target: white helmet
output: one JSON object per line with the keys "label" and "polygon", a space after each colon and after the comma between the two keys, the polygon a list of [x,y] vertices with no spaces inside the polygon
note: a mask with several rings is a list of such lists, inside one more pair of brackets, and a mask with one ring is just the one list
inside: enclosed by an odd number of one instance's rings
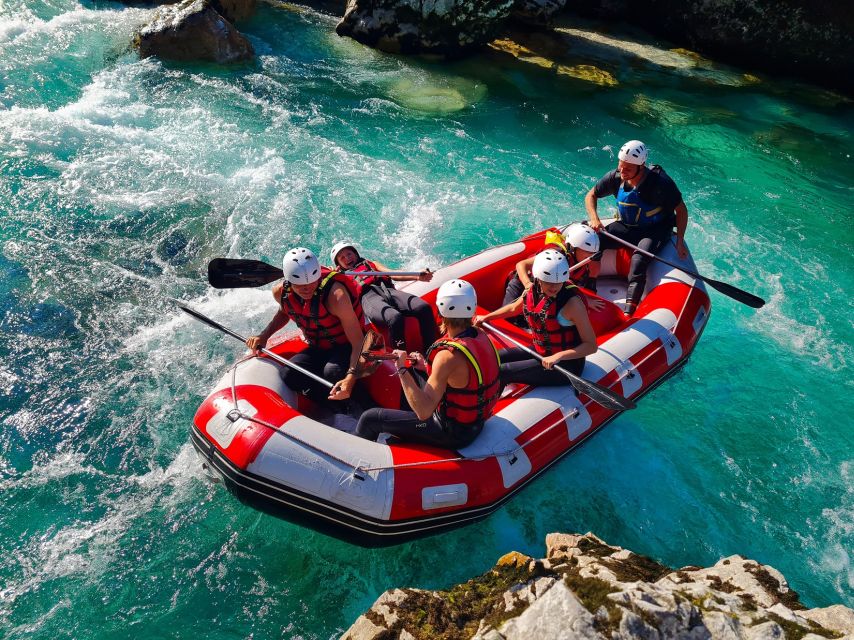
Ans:
{"label": "white helmet", "polygon": [[436,299],[436,304],[441,316],[447,318],[471,318],[475,315],[477,303],[476,291],[470,283],[460,279],[453,279],[439,286]]}
{"label": "white helmet", "polygon": [[358,256],[358,251],[353,243],[346,241],[340,241],[334,245],[330,252],[330,258],[333,268],[337,265],[336,259],[338,254],[345,248],[351,248]]}
{"label": "white helmet", "polygon": [[583,223],[573,223],[566,228],[563,234],[566,242],[574,248],[579,248],[592,253],[598,252],[600,248],[600,240],[598,234],[589,226]]}
{"label": "white helmet", "polygon": [[619,160],[632,164],[638,165],[642,165],[646,162],[648,155],[648,151],[644,143],[638,140],[630,140],[623,145],[619,152],[618,156]]}
{"label": "white helmet", "polygon": [[321,268],[319,262],[313,252],[307,248],[297,247],[287,252],[283,259],[283,271],[285,279],[292,284],[309,284],[318,280],[321,276]]}
{"label": "white helmet", "polygon": [[561,253],[553,249],[547,249],[537,254],[533,262],[532,272],[535,278],[544,282],[551,283],[563,283],[567,281],[569,277],[569,265],[565,256]]}

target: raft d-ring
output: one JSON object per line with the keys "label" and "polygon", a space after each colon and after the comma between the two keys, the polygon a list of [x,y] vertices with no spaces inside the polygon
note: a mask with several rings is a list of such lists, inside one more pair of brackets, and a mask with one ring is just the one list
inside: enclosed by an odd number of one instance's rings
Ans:
{"label": "raft d-ring", "polygon": [[226,413],[226,417],[233,423],[237,421],[242,418],[242,414],[239,409],[235,408]]}
{"label": "raft d-ring", "polygon": [[353,469],[353,473],[352,474],[353,478],[362,481],[364,481],[366,478],[365,472],[362,469],[357,467]]}

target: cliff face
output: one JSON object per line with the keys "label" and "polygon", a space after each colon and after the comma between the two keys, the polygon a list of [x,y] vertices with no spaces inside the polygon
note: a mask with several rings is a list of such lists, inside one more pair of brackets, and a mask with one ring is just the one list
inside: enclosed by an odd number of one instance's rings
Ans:
{"label": "cliff face", "polygon": [[550,534],[546,540],[547,558],[536,560],[514,551],[502,557],[489,573],[442,592],[398,588],[387,592],[343,635],[342,640],[441,639],[474,638],[481,640],[661,639],[670,638],[745,640],[821,640],[825,638],[854,639],[854,611],[843,606],[807,610],[776,569],[739,556],[726,557],[710,568],[688,567],[674,571],[648,558],[607,544],[589,532],[585,535]]}
{"label": "cliff face", "polygon": [[778,74],[795,76],[854,95],[854,3],[801,0],[571,0],[567,7],[573,12],[601,19],[626,22],[642,27],[652,33],[721,61]]}

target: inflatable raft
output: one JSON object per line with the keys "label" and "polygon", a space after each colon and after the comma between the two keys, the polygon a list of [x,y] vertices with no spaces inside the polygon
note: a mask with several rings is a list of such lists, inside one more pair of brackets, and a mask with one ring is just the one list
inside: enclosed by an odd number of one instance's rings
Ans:
{"label": "inflatable raft", "polygon": [[[391,440],[387,443],[366,441],[338,428],[348,419],[329,415],[284,385],[280,377],[281,364],[264,355],[242,358],[226,372],[196,412],[191,438],[207,469],[239,499],[252,506],[365,546],[393,544],[469,523],[489,515],[522,488],[619,415],[579,394],[570,386],[541,388],[509,385],[479,437],[465,449],[452,451]],[[635,314],[630,319],[620,309],[625,297],[630,250],[605,250],[597,289],[605,307],[590,314],[599,347],[587,360],[582,376],[635,401],[685,364],[709,319],[710,301],[704,285],[681,271],[654,260],[649,267],[646,291]],[[433,281],[405,283],[404,288],[433,304],[438,286],[452,278],[465,278],[477,289],[482,314],[501,306],[505,283],[516,262],[538,252],[544,246],[545,230],[511,243],[494,247],[436,271]],[[399,408],[401,386],[391,363],[386,361],[373,375],[360,381],[379,405]],[[296,331],[284,331],[268,343],[269,350],[285,357],[305,348]],[[492,325],[521,342],[531,345],[530,333],[500,319]],[[694,272],[692,259],[680,260],[671,241],[659,255]],[[497,347],[511,346],[492,336]]]}

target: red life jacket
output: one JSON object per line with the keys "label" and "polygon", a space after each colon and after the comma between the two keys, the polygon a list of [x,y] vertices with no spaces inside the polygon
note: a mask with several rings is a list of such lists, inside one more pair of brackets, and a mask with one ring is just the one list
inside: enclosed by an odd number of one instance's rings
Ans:
{"label": "red life jacket", "polygon": [[309,345],[327,350],[333,346],[350,343],[339,318],[330,312],[325,304],[333,284],[338,282],[344,285],[353,303],[354,311],[360,326],[364,326],[364,317],[360,301],[358,285],[351,279],[336,271],[321,266],[321,279],[310,300],[304,300],[295,294],[289,282],[284,283],[281,299],[281,307],[300,329]]}
{"label": "red life jacket", "polygon": [[[583,284],[589,274],[591,262],[587,263],[581,268],[571,272],[570,275],[570,279],[574,282],[581,284]],[[574,251],[570,251],[567,255],[569,265],[571,267],[579,262],[574,255]]]}
{"label": "red life jacket", "polygon": [[459,389],[448,386],[436,412],[443,425],[450,421],[463,425],[482,425],[484,421],[492,415],[492,411],[499,397],[500,391],[499,371],[500,363],[497,351],[485,332],[472,328],[454,338],[444,337],[433,344],[427,351],[428,364],[432,364],[436,354],[445,349],[459,351],[466,358],[468,365],[468,382],[465,388]]}
{"label": "red life jacket", "polygon": [[[386,276],[369,276],[349,275],[362,289],[375,285],[384,284],[390,288],[394,286],[390,277]],[[358,262],[352,267],[345,271],[367,272],[368,271],[378,271],[376,265],[372,262],[361,257]]]}
{"label": "red life jacket", "polygon": [[543,356],[547,356],[577,346],[581,341],[579,334],[575,326],[562,326],[557,319],[557,315],[570,300],[578,294],[578,288],[572,284],[566,284],[553,299],[542,294],[537,283],[526,292],[523,307],[524,317],[531,328],[534,347],[537,353]]}

